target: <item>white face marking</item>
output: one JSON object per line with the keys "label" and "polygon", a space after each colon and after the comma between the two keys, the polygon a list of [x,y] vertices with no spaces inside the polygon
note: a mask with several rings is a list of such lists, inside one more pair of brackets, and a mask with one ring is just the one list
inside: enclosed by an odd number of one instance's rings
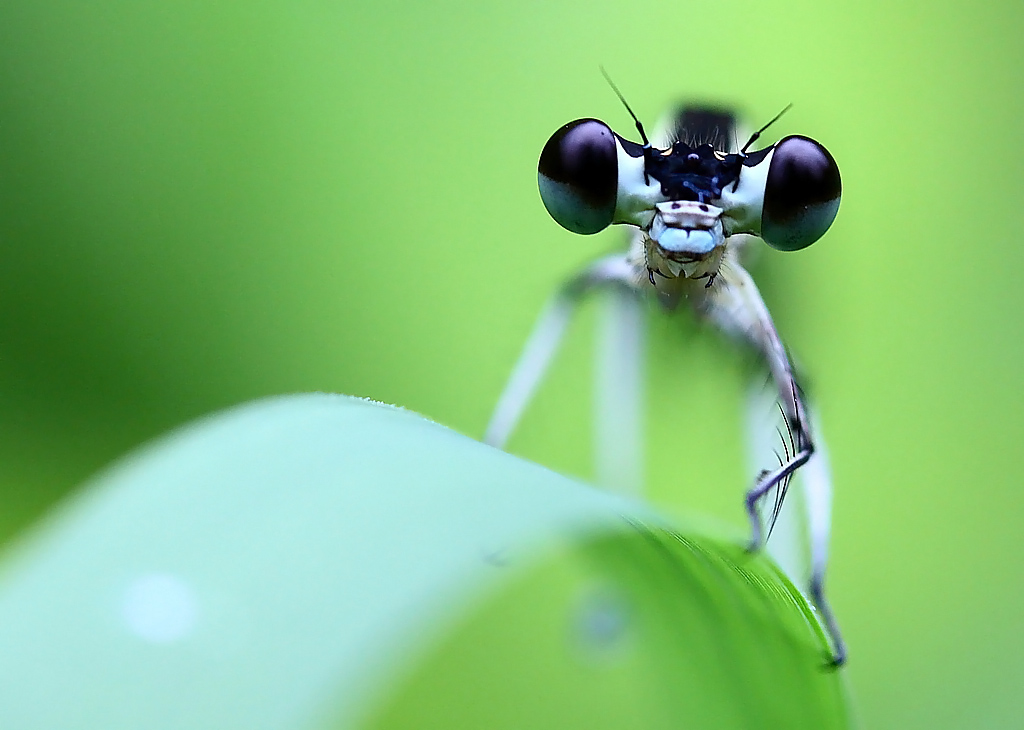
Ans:
{"label": "white face marking", "polygon": [[771,161],[774,154],[774,149],[758,164],[751,167],[744,166],[740,175],[739,183],[735,190],[733,184],[727,185],[717,203],[724,211],[722,216],[726,237],[743,232],[759,236],[761,231],[761,220],[766,180]]}
{"label": "white face marking", "polygon": [[656,204],[656,212],[650,230],[650,236],[665,252],[690,254],[702,257],[724,242],[724,232],[721,220],[722,208],[693,201],[669,201]]}
{"label": "white face marking", "polygon": [[625,223],[647,230],[654,217],[654,208],[656,204],[667,200],[661,189],[661,183],[649,175],[646,185],[644,180],[645,166],[644,157],[632,157],[623,149],[621,144],[616,138],[618,171],[618,188],[614,223]]}

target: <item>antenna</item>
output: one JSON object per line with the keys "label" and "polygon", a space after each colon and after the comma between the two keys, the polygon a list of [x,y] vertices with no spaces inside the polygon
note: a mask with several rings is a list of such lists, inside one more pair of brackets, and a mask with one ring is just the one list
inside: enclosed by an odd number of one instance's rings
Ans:
{"label": "antenna", "polygon": [[599,67],[601,72],[605,79],[635,122],[636,128],[643,142],[644,166],[644,181],[645,185],[649,185],[650,181],[648,169],[652,159],[652,146],[647,137],[642,124],[634,113],[617,87],[603,66]]}
{"label": "antenna", "polygon": [[645,133],[643,126],[626,101],[624,97],[610,77],[604,67],[600,66],[600,70],[605,79],[633,119],[646,149],[652,147]]}
{"label": "antenna", "polygon": [[759,138],[762,133],[779,119],[792,108],[793,103],[790,103],[781,111],[767,123],[754,133],[742,148],[740,151],[740,155],[745,154],[750,145],[754,143]]}

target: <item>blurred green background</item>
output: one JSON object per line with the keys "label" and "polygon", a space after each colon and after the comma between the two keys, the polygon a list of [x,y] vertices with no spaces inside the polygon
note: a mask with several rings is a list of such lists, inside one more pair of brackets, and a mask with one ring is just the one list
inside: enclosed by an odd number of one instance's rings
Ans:
{"label": "blurred green background", "polygon": [[[734,104],[756,122],[795,102],[768,139],[799,132],[823,141],[841,164],[845,194],[837,223],[819,244],[797,255],[765,254],[756,275],[785,339],[809,374],[828,438],[836,485],[831,591],[851,649],[850,679],[865,727],[1008,727],[1024,713],[1023,493],[1024,388],[1021,380],[1024,251],[1011,232],[1024,190],[1021,92],[1023,7],[1018,3],[681,3],[344,3],[320,1],[135,3],[5,0],[0,18],[0,538],[11,541],[91,473],[132,446],[200,414],[261,395],[312,390],[346,392],[402,405],[477,437],[537,312],[558,282],[588,259],[620,245],[620,231],[585,239],[563,231],[546,216],[536,191],[536,159],[549,134],[574,117],[597,116],[628,136],[630,122],[597,70],[604,63],[649,126],[671,102],[690,97]],[[747,478],[740,435],[745,366],[730,348],[685,321],[651,311],[648,492],[668,513],[705,512],[742,525],[740,495]],[[593,307],[588,307],[510,448],[557,470],[589,478]]]}

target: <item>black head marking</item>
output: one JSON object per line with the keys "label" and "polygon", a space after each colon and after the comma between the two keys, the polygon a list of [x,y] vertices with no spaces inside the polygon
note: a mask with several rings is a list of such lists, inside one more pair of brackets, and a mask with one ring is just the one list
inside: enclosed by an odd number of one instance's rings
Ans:
{"label": "black head marking", "polygon": [[652,155],[647,162],[647,173],[661,184],[663,194],[672,199],[705,202],[719,199],[728,185],[737,185],[743,167],[750,167],[762,162],[773,146],[747,154],[746,149],[781,113],[755,133],[740,152],[731,152],[737,148],[735,115],[724,110],[712,107],[680,107],[674,118],[672,133],[673,142],[669,149]]}
{"label": "black head marking", "polygon": [[683,141],[677,141],[667,150],[654,154],[648,162],[648,174],[661,184],[663,194],[671,200],[684,200],[706,202],[720,198],[724,187],[738,180],[743,160],[736,154],[724,155],[708,144],[692,147]]}

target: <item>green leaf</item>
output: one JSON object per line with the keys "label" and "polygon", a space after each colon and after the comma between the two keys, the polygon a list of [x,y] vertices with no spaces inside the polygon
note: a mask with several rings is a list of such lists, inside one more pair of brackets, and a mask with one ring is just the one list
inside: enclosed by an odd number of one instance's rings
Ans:
{"label": "green leaf", "polygon": [[561,727],[845,727],[841,675],[824,671],[825,641],[804,600],[770,563],[718,538],[672,531],[646,506],[614,497],[473,441],[408,412],[341,396],[307,395],[260,401],[191,425],[126,459],[91,484],[6,557],[0,581],[0,728]]}

